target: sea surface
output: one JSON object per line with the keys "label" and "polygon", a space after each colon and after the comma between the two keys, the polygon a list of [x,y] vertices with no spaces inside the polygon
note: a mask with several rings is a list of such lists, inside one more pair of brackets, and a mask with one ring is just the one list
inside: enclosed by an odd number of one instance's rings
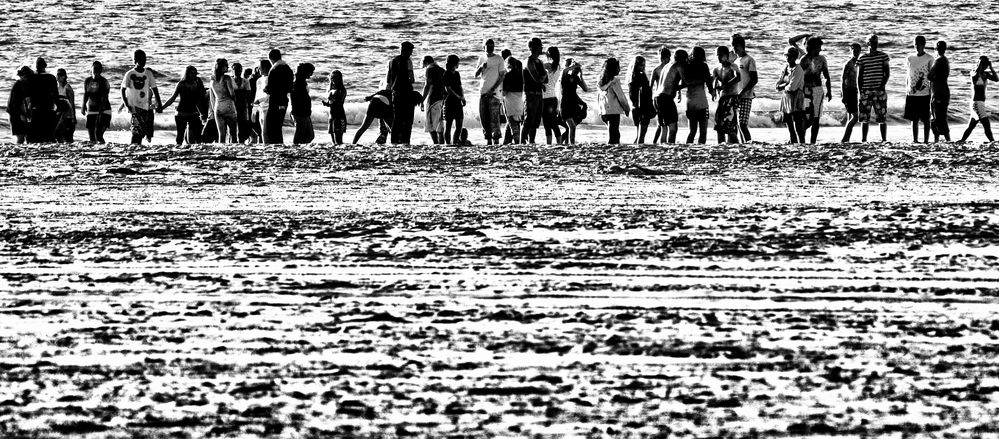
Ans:
{"label": "sea surface", "polygon": [[[829,108],[831,118],[838,119],[840,71],[849,54],[849,43],[862,42],[871,31],[880,34],[883,48],[893,59],[889,88],[893,107],[900,107],[904,94],[904,57],[912,52],[911,38],[922,33],[931,43],[939,38],[950,42],[954,93],[952,116],[964,118],[970,97],[967,75],[980,55],[996,53],[995,32],[999,19],[992,3],[933,0],[902,2],[885,0],[853,1],[820,0],[805,2],[743,1],[468,1],[343,1],[279,0],[223,1],[24,0],[7,4],[0,25],[0,59],[10,79],[19,65],[33,65],[34,56],[46,56],[52,69],[65,67],[78,91],[93,59],[102,60],[113,83],[130,67],[132,50],[143,47],[150,55],[149,65],[161,76],[161,93],[169,95],[187,65],[194,65],[206,76],[219,56],[251,66],[272,47],[283,49],[290,63],[311,62],[318,68],[311,81],[316,101],[325,93],[329,71],[340,69],[345,77],[352,124],[360,121],[363,97],[374,92],[401,40],[415,42],[414,63],[429,53],[442,62],[448,53],[462,58],[461,72],[468,92],[483,38],[494,38],[499,48],[510,48],[517,57],[526,58],[528,40],[535,35],[580,62],[592,84],[596,82],[602,61],[611,56],[621,59],[624,67],[638,54],[654,60],[660,44],[675,49],[702,45],[710,54],[737,32],[744,35],[760,69],[756,125],[766,125],[769,111],[777,110],[777,94],[772,88],[782,68],[782,52],[789,36],[808,31],[824,37],[836,96]],[[0,82],[0,102],[5,103],[12,79]],[[595,102],[595,91],[583,97]]]}

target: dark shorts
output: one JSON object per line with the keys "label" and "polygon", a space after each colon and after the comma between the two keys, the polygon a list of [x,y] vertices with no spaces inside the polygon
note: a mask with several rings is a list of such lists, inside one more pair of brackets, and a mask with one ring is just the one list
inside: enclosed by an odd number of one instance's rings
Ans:
{"label": "dark shorts", "polygon": [[908,120],[913,121],[918,121],[929,122],[930,118],[930,96],[907,96],[906,99],[904,113],[903,117]]}
{"label": "dark shorts", "polygon": [[700,121],[707,122],[709,118],[709,109],[701,109],[697,110],[692,110],[685,112],[689,122],[694,123],[692,122]]}
{"label": "dark shorts", "polygon": [[28,121],[26,116],[16,115],[10,115],[10,121],[12,134],[16,136],[25,136],[29,134],[30,129],[30,125]]}
{"label": "dark shorts", "polygon": [[450,121],[463,120],[463,106],[460,100],[453,98],[448,98],[444,100],[443,109],[444,121]]}
{"label": "dark shorts", "polygon": [[859,110],[859,91],[856,89],[844,89],[843,92],[843,96],[842,101],[844,105],[846,112],[850,114],[856,114]]}
{"label": "dark shorts", "polygon": [[670,125],[676,123],[678,120],[678,112],[675,101],[671,97],[664,95],[660,95],[655,98],[654,102],[657,110],[658,121],[659,125],[664,126]]}

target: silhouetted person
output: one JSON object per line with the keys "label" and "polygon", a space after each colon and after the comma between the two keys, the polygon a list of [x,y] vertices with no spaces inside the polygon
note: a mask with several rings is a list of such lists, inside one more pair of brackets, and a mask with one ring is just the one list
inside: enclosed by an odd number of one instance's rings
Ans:
{"label": "silhouetted person", "polygon": [[410,144],[415,105],[417,102],[412,101],[414,74],[411,58],[414,48],[413,44],[407,41],[401,44],[400,54],[390,61],[386,79],[387,88],[392,92],[393,123],[391,133],[391,144]]}
{"label": "silhouetted person", "polygon": [[30,99],[30,123],[27,141],[31,143],[38,143],[53,142],[55,138],[56,115],[55,104],[58,97],[58,89],[56,77],[46,72],[47,62],[39,56],[36,61],[36,69],[29,82],[29,88],[28,95]]}
{"label": "silhouetted person", "polygon": [[268,56],[272,64],[264,91],[268,96],[267,103],[268,107],[262,125],[263,144],[283,144],[283,125],[288,108],[289,96],[293,88],[294,74],[290,66],[282,60],[282,53],[277,49],[272,49]]}
{"label": "silhouetted person", "polygon": [[[162,104],[152,71],[146,68],[147,56],[143,50],[135,50],[133,57],[136,66],[124,75],[121,85],[122,100],[131,114],[131,129],[132,135],[131,144],[141,144],[143,136],[151,143],[154,127],[154,111],[162,112]],[[156,97],[155,107],[152,102],[152,97]]]}

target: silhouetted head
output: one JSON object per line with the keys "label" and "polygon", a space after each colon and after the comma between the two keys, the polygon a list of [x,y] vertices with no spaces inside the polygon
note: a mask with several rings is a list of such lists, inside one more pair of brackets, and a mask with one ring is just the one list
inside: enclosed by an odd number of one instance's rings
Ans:
{"label": "silhouetted head", "polygon": [[732,35],[730,43],[731,43],[734,52],[735,52],[741,56],[745,51],[745,41],[744,37],[737,33]]}
{"label": "silhouetted head", "polygon": [[452,70],[457,68],[459,64],[460,60],[458,56],[454,54],[450,54],[446,59],[446,67],[448,70]]}
{"label": "silhouetted head", "polygon": [[94,61],[92,64],[92,73],[93,77],[97,77],[103,73],[103,66],[101,62],[99,61]]}
{"label": "silhouetted head", "polygon": [[139,67],[145,67],[147,60],[147,55],[143,50],[139,49],[134,51],[133,58],[135,65]]}
{"label": "silhouetted head", "polygon": [[658,52],[661,63],[667,63],[669,62],[671,58],[671,54],[670,49],[664,45],[659,48]]}
{"label": "silhouetted head", "polygon": [[535,37],[530,40],[528,46],[529,50],[532,55],[540,55],[542,52],[542,42],[540,38]]}
{"label": "silhouetted head", "polygon": [[560,50],[555,46],[549,46],[546,51],[546,55],[550,61],[553,67],[553,70],[558,67],[561,63]]}
{"label": "silhouetted head", "polygon": [[30,67],[26,66],[22,66],[18,69],[16,74],[19,80],[24,80],[31,76],[34,73]]}
{"label": "silhouetted head", "polygon": [[415,47],[411,42],[407,41],[406,41],[401,44],[400,54],[404,56],[411,56],[415,48]]}
{"label": "silhouetted head", "polygon": [[925,50],[926,43],[926,39],[924,36],[920,35],[915,37],[914,42],[914,47],[917,51],[919,53],[923,53]]}
{"label": "silhouetted head", "polygon": [[193,81],[196,79],[198,74],[198,70],[193,66],[190,66],[190,65],[186,67],[184,76],[186,81]]}
{"label": "silhouetted head", "polygon": [[808,54],[815,55],[819,54],[821,52],[823,41],[820,37],[810,37],[806,42],[806,51]]}
{"label": "silhouetted head", "polygon": [[340,70],[335,70],[330,73],[330,82],[331,88],[342,88],[344,87],[342,74]]}
{"label": "silhouetted head", "polygon": [[603,67],[603,71],[601,76],[600,85],[604,85],[608,83],[615,77],[620,73],[620,65],[618,59],[611,57],[604,61]]}
{"label": "silhouetted head", "polygon": [[243,68],[241,64],[237,62],[232,64],[232,69],[234,77],[239,78],[241,78],[243,73]]}
{"label": "silhouetted head", "polygon": [[422,63],[423,67],[428,67],[433,64],[435,62],[433,57],[428,55],[423,58],[423,59]]}
{"label": "silhouetted head", "polygon": [[268,76],[271,68],[273,64],[267,59],[260,59],[258,67],[260,74],[264,76]]}
{"label": "silhouetted head", "polygon": [[988,69],[991,65],[990,59],[986,56],[982,55],[984,56],[980,56],[978,64],[976,68],[976,73],[981,73]]}
{"label": "silhouetted head", "polygon": [[495,48],[495,44],[493,40],[491,39],[486,39],[483,44],[483,47],[487,54],[491,54],[494,52]]}
{"label": "silhouetted head", "polygon": [[879,46],[879,40],[877,35],[873,34],[868,37],[867,44],[872,50],[876,50]]}
{"label": "silhouetted head", "polygon": [[505,60],[510,57],[512,56],[512,54],[511,50],[507,49],[503,49],[501,52],[501,57]]}
{"label": "silhouetted head", "polygon": [[944,56],[947,50],[947,45],[946,41],[940,40],[936,42],[936,48],[938,55],[943,56]]}
{"label": "silhouetted head", "polygon": [[862,45],[858,43],[852,43],[850,46],[853,58],[858,58],[862,50]]}
{"label": "silhouetted head", "polygon": [[786,49],[785,56],[788,64],[796,64],[797,60],[800,55],[799,48],[791,46]]}
{"label": "silhouetted head", "polygon": [[296,74],[295,80],[301,83],[304,83],[315,72],[315,68],[313,64],[305,62],[307,63],[300,63],[297,65]]}
{"label": "silhouetted head", "polygon": [[57,69],[56,78],[57,78],[57,82],[61,85],[65,85],[67,81],[67,73],[65,69],[61,68]]}
{"label": "silhouetted head", "polygon": [[224,58],[218,58],[215,63],[214,74],[217,80],[229,70],[229,66],[228,61]]}
{"label": "silhouetted head", "polygon": [[268,58],[271,62],[273,64],[282,59],[282,54],[279,49],[271,49],[268,54]]}
{"label": "silhouetted head", "polygon": [[682,49],[678,49],[674,55],[674,62],[680,64],[686,64],[689,60],[689,56],[687,51]]}
{"label": "silhouetted head", "polygon": [[691,62],[699,62],[703,63],[706,62],[706,52],[703,48],[699,46],[692,47]]}
{"label": "silhouetted head", "polygon": [[716,50],[716,55],[720,63],[725,64],[730,63],[729,56],[730,52],[728,46],[718,46]]}
{"label": "silhouetted head", "polygon": [[47,66],[47,63],[45,59],[41,57],[38,57],[35,62],[36,70],[37,73],[44,73]]}
{"label": "silhouetted head", "polygon": [[646,67],[646,59],[642,56],[639,55],[634,58],[632,64],[629,77],[633,78],[640,73],[644,74]]}

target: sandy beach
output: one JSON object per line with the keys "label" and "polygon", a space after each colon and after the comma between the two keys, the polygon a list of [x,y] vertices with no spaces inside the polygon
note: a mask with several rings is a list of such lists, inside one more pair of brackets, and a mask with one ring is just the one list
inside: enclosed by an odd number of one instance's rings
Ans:
{"label": "sandy beach", "polygon": [[952,437],[995,434],[995,351],[999,240],[997,151],[993,145],[883,145],[531,146],[491,147],[255,146],[0,146],[0,209],[4,214],[0,235],[0,434],[9,437],[586,437],[825,437],[829,436]]}

